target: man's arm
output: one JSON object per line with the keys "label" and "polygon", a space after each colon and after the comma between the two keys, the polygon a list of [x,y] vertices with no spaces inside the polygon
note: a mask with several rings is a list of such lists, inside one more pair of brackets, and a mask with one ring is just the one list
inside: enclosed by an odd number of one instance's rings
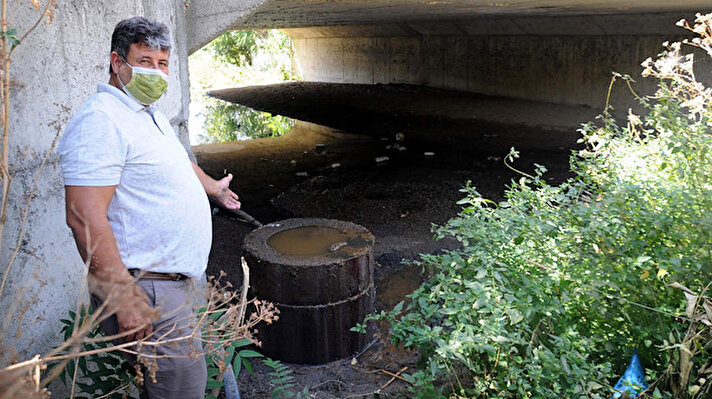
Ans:
{"label": "man's arm", "polygon": [[89,287],[93,294],[105,300],[111,293],[111,299],[108,308],[110,312],[116,312],[120,334],[144,326],[133,334],[126,336],[126,341],[143,339],[152,332],[151,322],[156,316],[157,311],[148,305],[145,294],[137,285],[121,260],[114,234],[108,222],[107,211],[117,186],[92,187],[84,186],[65,186],[67,223],[73,232],[78,251],[85,263],[90,255],[89,265]]}
{"label": "man's arm", "polygon": [[209,176],[197,165],[191,161],[191,165],[207,194],[215,198],[227,209],[239,209],[241,205],[236,194],[229,189],[229,184],[233,177],[231,173],[220,180],[216,180]]}

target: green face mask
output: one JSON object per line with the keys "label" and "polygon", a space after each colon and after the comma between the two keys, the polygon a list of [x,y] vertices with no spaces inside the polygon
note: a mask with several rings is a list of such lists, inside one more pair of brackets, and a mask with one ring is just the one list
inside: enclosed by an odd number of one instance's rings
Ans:
{"label": "green face mask", "polygon": [[125,86],[119,77],[119,81],[122,85],[125,92],[144,105],[149,105],[156,101],[166,92],[168,84],[168,76],[160,70],[156,69],[133,66],[124,61],[128,66],[132,68],[132,78]]}

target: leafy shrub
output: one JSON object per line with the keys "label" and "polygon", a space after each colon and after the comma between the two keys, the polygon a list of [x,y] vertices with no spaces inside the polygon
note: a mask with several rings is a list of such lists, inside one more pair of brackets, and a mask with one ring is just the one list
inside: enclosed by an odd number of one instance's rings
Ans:
{"label": "leafy shrub", "polygon": [[[136,385],[134,368],[118,352],[105,352],[68,360],[65,368],[62,362],[54,363],[50,368],[61,367],[59,376],[64,384],[68,385],[78,377],[76,384],[81,394],[72,396],[76,398],[91,398],[95,397],[120,398],[130,397],[131,388]],[[65,341],[69,340],[75,332],[75,328],[84,324],[87,317],[91,315],[91,310],[81,306],[79,316],[73,311],[68,312],[69,318],[59,320],[63,325],[61,332]],[[112,343],[98,339],[104,335],[97,324],[87,336],[88,340],[81,347],[81,352],[88,352],[102,350],[110,347]]]}
{"label": "leafy shrub", "polygon": [[294,391],[295,385],[293,381],[292,370],[277,360],[267,358],[262,362],[272,370],[267,374],[271,377],[270,382],[273,388],[271,397],[274,399],[283,399],[288,398],[305,399],[310,397],[308,386],[304,386],[302,390],[297,392]]}
{"label": "leafy shrub", "polygon": [[[497,204],[482,197],[469,182],[464,188],[463,210],[447,224],[434,230],[438,238],[453,236],[462,243],[462,248],[437,255],[423,255],[420,263],[432,277],[409,296],[409,303],[371,317],[390,321],[393,341],[422,351],[422,369],[411,376],[417,397],[444,397],[448,392],[469,397],[498,398],[608,398],[617,377],[636,347],[653,383],[649,391],[655,397],[707,397],[710,383],[705,381],[705,362],[711,362],[712,345],[703,339],[693,341],[688,329],[699,324],[690,316],[683,291],[669,287],[672,282],[693,292],[704,293],[712,275],[712,91],[694,80],[692,55],[680,55],[681,43],[669,44],[657,61],[647,60],[645,74],[661,78],[658,92],[651,98],[639,98],[647,114],[643,119],[631,113],[625,126],[619,126],[607,112],[581,129],[583,150],[573,153],[570,160],[573,177],[556,187],[546,183],[544,166],[537,166],[536,173],[512,182],[503,201]],[[711,15],[698,15],[696,27],[687,27],[703,36],[690,43],[712,53]],[[679,385],[685,372],[697,388]],[[513,149],[505,159],[509,164],[519,155]],[[614,79],[631,79],[615,74]]]}
{"label": "leafy shrub", "polygon": [[[206,354],[207,377],[206,388],[206,399],[216,399],[220,389],[224,387],[223,375],[227,372],[232,372],[237,380],[243,367],[250,373],[253,373],[253,368],[249,359],[263,357],[263,355],[251,349],[245,349],[246,346],[253,345],[248,339],[236,340],[238,341],[226,342],[228,348],[223,352],[219,354]],[[232,368],[226,368],[229,364]]]}

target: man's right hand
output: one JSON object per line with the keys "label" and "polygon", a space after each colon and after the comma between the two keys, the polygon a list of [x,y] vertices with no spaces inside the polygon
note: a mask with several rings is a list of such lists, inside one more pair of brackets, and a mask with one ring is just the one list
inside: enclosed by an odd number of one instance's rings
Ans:
{"label": "man's right hand", "polygon": [[103,312],[116,315],[118,326],[118,332],[126,342],[144,339],[152,333],[152,322],[158,319],[160,310],[150,306],[146,295],[137,282],[124,268],[117,278],[109,278],[95,275],[100,271],[91,271],[88,275],[89,291],[103,301],[105,308]]}
{"label": "man's right hand", "polygon": [[148,305],[144,296],[143,298],[134,298],[127,303],[120,303],[125,301],[119,301],[118,307],[116,313],[119,329],[119,335],[138,329],[137,331],[127,334],[124,338],[125,341],[136,341],[147,337],[153,332],[152,323],[156,315],[156,310]]}

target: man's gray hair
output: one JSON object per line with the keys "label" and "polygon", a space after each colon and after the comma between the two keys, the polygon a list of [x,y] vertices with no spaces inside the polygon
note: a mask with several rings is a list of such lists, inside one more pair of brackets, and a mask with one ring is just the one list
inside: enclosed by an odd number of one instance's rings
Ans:
{"label": "man's gray hair", "polygon": [[[119,54],[125,61],[131,45],[137,43],[141,43],[155,50],[165,50],[170,51],[171,47],[169,30],[166,25],[154,19],[137,16],[120,21],[116,26],[112,35],[111,44],[111,51]],[[110,65],[110,73],[113,72]]]}

